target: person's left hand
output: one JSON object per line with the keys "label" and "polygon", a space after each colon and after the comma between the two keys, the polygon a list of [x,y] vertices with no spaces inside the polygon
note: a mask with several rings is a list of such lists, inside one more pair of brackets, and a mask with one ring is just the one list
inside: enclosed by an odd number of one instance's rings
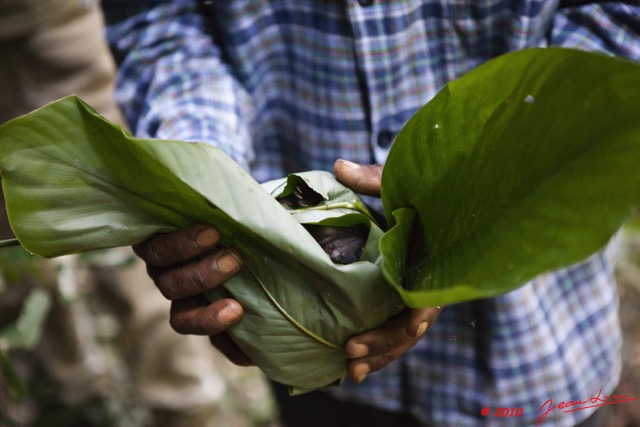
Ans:
{"label": "person's left hand", "polygon": [[[441,307],[428,307],[430,308],[413,309],[407,308],[386,322],[379,328],[364,333],[351,338],[345,346],[346,353],[350,360],[348,364],[348,375],[357,383],[362,382],[368,374],[384,367],[402,355],[417,343],[417,342],[433,324],[442,309]],[[380,196],[382,165],[361,165],[340,159],[334,164],[334,172],[338,180],[351,189],[359,193],[376,197]]]}

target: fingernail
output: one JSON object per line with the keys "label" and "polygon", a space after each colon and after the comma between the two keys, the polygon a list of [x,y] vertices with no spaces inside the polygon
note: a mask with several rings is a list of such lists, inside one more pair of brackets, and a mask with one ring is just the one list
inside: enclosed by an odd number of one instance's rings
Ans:
{"label": "fingernail", "polygon": [[235,271],[239,268],[241,262],[238,257],[234,254],[230,252],[230,253],[225,254],[218,258],[216,262],[217,268],[220,273],[226,274],[231,273]]}
{"label": "fingernail", "polygon": [[426,321],[422,321],[418,326],[414,335],[415,338],[419,337],[424,334],[428,327],[429,323]]}
{"label": "fingernail", "polygon": [[215,229],[211,228],[205,228],[198,233],[195,240],[197,245],[203,248],[207,248],[217,243],[219,239],[219,234]]}
{"label": "fingernail", "polygon": [[357,384],[358,383],[362,382],[370,371],[370,366],[366,363],[360,363],[355,366],[353,373],[354,380]]}
{"label": "fingernail", "polygon": [[233,323],[237,320],[240,315],[240,313],[234,306],[230,305],[226,305],[217,313],[217,317],[220,322],[226,325]]}
{"label": "fingernail", "polygon": [[367,376],[368,375],[362,375],[360,376],[355,378],[354,381],[357,385],[358,384],[362,383]]}
{"label": "fingernail", "polygon": [[359,166],[359,165],[353,162],[346,160],[342,159],[338,160],[346,167],[352,169],[358,168]]}
{"label": "fingernail", "polygon": [[369,352],[369,348],[365,345],[360,343],[355,343],[350,346],[350,348],[348,354],[350,358],[358,358],[366,356]]}

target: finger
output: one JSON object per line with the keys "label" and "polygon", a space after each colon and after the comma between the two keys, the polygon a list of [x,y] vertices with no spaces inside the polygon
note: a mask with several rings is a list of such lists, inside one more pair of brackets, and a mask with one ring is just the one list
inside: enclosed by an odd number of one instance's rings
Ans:
{"label": "finger", "polygon": [[392,362],[411,348],[419,340],[435,321],[441,310],[439,306],[434,308],[414,309],[407,309],[385,323],[382,327],[354,337],[347,344],[347,356],[354,360],[349,362],[348,369],[349,375],[357,382],[361,382],[368,373],[378,370]]}
{"label": "finger", "polygon": [[232,299],[224,299],[208,304],[204,298],[197,296],[173,301],[170,310],[170,323],[172,328],[177,332],[181,334],[206,335],[215,335],[224,331],[233,324],[240,320],[243,314],[243,310],[240,304],[236,301]]}
{"label": "finger", "polygon": [[338,180],[348,187],[357,192],[362,194],[379,197],[380,193],[382,170],[382,165],[362,165],[338,158],[334,165],[334,172]]}
{"label": "finger", "polygon": [[220,238],[219,233],[212,227],[208,225],[200,224],[187,227],[172,233],[159,234],[143,242],[133,246],[134,252],[150,266],[157,267],[165,267],[186,261],[195,257],[217,244]]}
{"label": "finger", "polygon": [[153,278],[158,288],[165,298],[173,300],[194,296],[212,290],[227,280],[239,270],[242,264],[240,256],[236,251],[228,249],[216,251],[196,262],[169,269],[160,269],[148,268],[149,275]]}
{"label": "finger", "polygon": [[251,359],[243,352],[227,333],[219,333],[219,334],[210,336],[210,341],[223,355],[233,363],[240,366],[253,366],[255,365]]}
{"label": "finger", "polygon": [[390,351],[408,342],[414,342],[422,336],[435,320],[441,309],[435,308],[411,309],[407,308],[400,313],[389,320],[381,327],[364,333],[350,339],[347,345],[347,355],[351,358],[358,358],[366,356],[379,355]]}
{"label": "finger", "polygon": [[416,343],[415,342],[408,342],[386,353],[374,356],[369,356],[352,360],[348,362],[347,371],[350,378],[356,383],[361,383],[366,377],[370,373],[374,372],[383,368],[398,358],[410,349]]}

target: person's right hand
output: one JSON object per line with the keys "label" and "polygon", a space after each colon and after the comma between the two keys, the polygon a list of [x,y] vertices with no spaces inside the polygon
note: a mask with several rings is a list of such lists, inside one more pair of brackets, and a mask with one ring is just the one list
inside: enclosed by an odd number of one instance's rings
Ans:
{"label": "person's right hand", "polygon": [[222,284],[236,273],[243,266],[240,254],[235,250],[214,248],[219,241],[219,233],[210,225],[194,225],[175,232],[157,235],[142,243],[133,246],[135,253],[146,263],[148,273],[162,294],[171,301],[170,322],[173,329],[182,334],[209,335],[212,343],[235,364],[246,366],[253,364],[249,358],[240,350],[225,331],[242,317],[243,309],[237,301],[229,298],[210,303],[203,294]]}

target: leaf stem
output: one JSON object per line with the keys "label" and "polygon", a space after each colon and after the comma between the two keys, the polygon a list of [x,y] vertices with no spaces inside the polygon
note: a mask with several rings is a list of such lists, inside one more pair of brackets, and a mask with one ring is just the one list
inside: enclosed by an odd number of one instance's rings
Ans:
{"label": "leaf stem", "polygon": [[17,238],[11,238],[13,239],[0,240],[0,248],[10,247],[15,246],[20,246],[20,243]]}
{"label": "leaf stem", "polygon": [[321,210],[344,209],[348,209],[355,210],[363,214],[369,218],[374,224],[378,224],[375,219],[364,205],[364,204],[356,200],[350,202],[344,202],[329,204],[322,204],[314,206],[289,210],[289,213],[293,214],[297,213],[301,213],[312,210]]}
{"label": "leaf stem", "polygon": [[243,264],[256,280],[269,299],[279,312],[296,327],[305,334],[320,343],[328,347],[338,350],[342,350],[341,346],[328,341],[308,329],[294,318],[281,306],[273,295],[269,291],[257,274],[253,271],[248,263]]}

